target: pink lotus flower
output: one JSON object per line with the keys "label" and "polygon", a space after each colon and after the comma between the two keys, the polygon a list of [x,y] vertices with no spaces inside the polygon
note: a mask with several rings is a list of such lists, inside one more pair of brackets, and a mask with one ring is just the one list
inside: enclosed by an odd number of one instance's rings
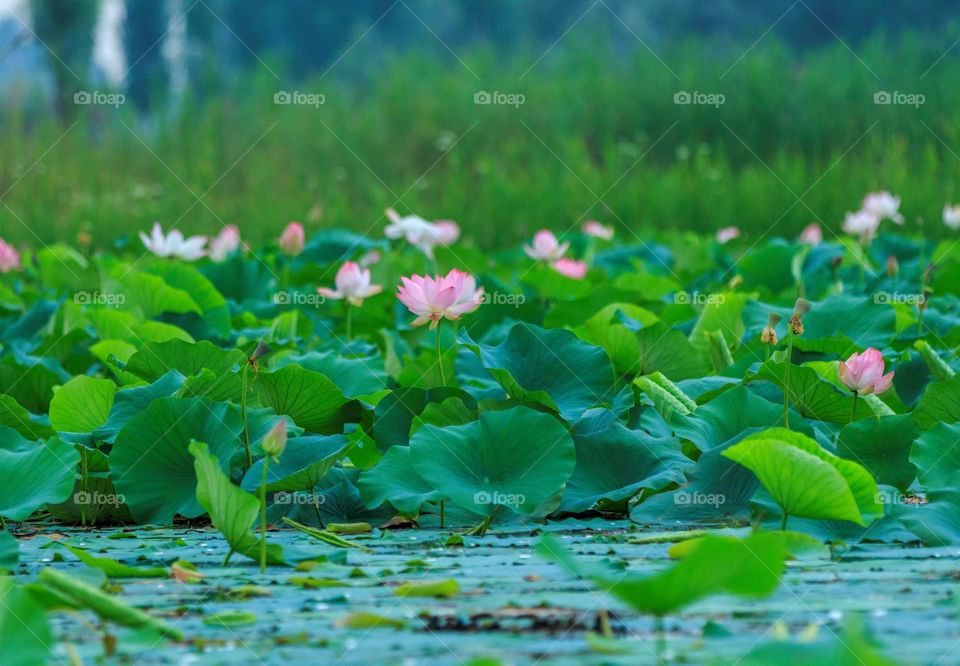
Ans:
{"label": "pink lotus flower", "polygon": [[880,220],[888,219],[901,226],[904,222],[904,218],[899,212],[901,200],[897,197],[886,191],[881,191],[867,194],[862,203],[861,210],[865,211],[873,215]]}
{"label": "pink lotus flower", "polygon": [[960,229],[960,205],[951,206],[946,204],[943,210],[943,221],[946,226],[952,230]]}
{"label": "pink lotus flower", "polygon": [[481,305],[484,293],[483,288],[477,288],[474,276],[453,268],[445,277],[435,277],[414,275],[410,278],[402,277],[402,284],[398,289],[398,298],[417,318],[411,323],[415,326],[425,325],[429,320],[431,330],[435,328],[443,318],[457,320],[462,315],[476,310]]}
{"label": "pink lotus flower", "polygon": [[448,220],[430,222],[416,215],[400,216],[393,208],[384,211],[391,223],[385,228],[385,235],[391,239],[405,238],[407,242],[421,250],[428,258],[432,259],[434,255],[434,247],[439,246],[449,246],[458,240],[460,235],[460,228],[455,222]]}
{"label": "pink lotus flower", "polygon": [[552,268],[559,273],[569,278],[577,280],[582,280],[585,276],[588,268],[586,263],[584,262],[569,258],[561,258],[551,264]]}
{"label": "pink lotus flower", "polygon": [[20,255],[13,246],[0,239],[0,273],[7,273],[13,271],[17,271],[21,270]]}
{"label": "pink lotus flower", "polygon": [[139,236],[145,247],[156,256],[167,258],[172,257],[181,259],[185,261],[194,261],[206,255],[205,246],[208,240],[202,236],[195,236],[185,239],[181,231],[174,229],[165,235],[160,224],[156,222],[152,228],[150,237],[140,231]]}
{"label": "pink lotus flower", "polygon": [[716,240],[719,244],[723,245],[741,236],[741,233],[738,227],[734,226],[728,226],[718,230],[716,234]]}
{"label": "pink lotus flower", "polygon": [[839,362],[839,375],[841,382],[851,390],[860,395],[879,394],[889,389],[894,375],[893,370],[884,376],[884,361],[880,352],[873,348],[869,348],[861,354],[854,353],[845,361]]}
{"label": "pink lotus flower", "polygon": [[843,229],[846,233],[860,237],[861,241],[866,244],[870,242],[876,235],[877,230],[881,221],[875,214],[865,210],[861,210],[854,213],[847,213],[843,223]]}
{"label": "pink lotus flower", "polygon": [[231,224],[224,227],[217,236],[209,240],[209,256],[211,260],[218,263],[223,261],[231,254],[240,248],[241,242],[240,232],[236,225]]}
{"label": "pink lotus flower", "polygon": [[346,299],[349,305],[362,306],[364,299],[379,294],[382,290],[382,286],[371,284],[370,270],[362,268],[356,263],[348,261],[341,266],[336,275],[335,279],[336,291],[323,287],[317,289],[318,293],[327,298],[337,300]]}
{"label": "pink lotus flower", "polygon": [[560,243],[552,232],[544,229],[539,231],[535,234],[532,246],[524,245],[524,250],[527,255],[533,259],[538,260],[545,260],[554,262],[563,257],[569,247],[569,242]]}
{"label": "pink lotus flower", "polygon": [[582,228],[584,233],[589,236],[603,240],[610,241],[614,236],[614,231],[613,227],[606,226],[594,220],[586,221]]}
{"label": "pink lotus flower", "polygon": [[305,232],[302,224],[298,222],[290,222],[285,228],[280,237],[279,241],[279,245],[282,251],[289,257],[296,257],[302,253],[305,245]]}
{"label": "pink lotus flower", "polygon": [[799,239],[801,243],[815,247],[822,243],[823,239],[822,231],[819,225],[815,222],[806,226],[800,234]]}

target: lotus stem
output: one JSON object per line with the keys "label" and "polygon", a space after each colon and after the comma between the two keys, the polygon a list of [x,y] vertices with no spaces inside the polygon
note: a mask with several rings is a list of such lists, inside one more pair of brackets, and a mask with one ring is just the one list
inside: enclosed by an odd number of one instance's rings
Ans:
{"label": "lotus stem", "polygon": [[440,500],[439,506],[440,516],[440,528],[444,530],[445,524],[445,505],[444,500]]}
{"label": "lotus stem", "polygon": [[436,329],[436,348],[437,364],[438,364],[441,381],[441,386],[446,386],[446,381],[443,367],[441,351],[441,323],[438,321]]}
{"label": "lotus stem", "polygon": [[263,457],[263,471],[261,479],[260,492],[260,530],[261,534],[260,547],[260,567],[261,573],[265,573],[266,569],[267,553],[266,530],[267,523],[266,518],[266,498],[267,476],[270,456]]}
{"label": "lotus stem", "polygon": [[855,390],[853,390],[853,397],[851,414],[851,418],[850,420],[852,424],[856,419],[856,412],[858,396],[858,392]]}
{"label": "lotus stem", "polygon": [[789,380],[790,368],[792,361],[793,339],[793,334],[789,333],[787,339],[787,343],[786,360],[784,372],[784,426],[788,431],[790,427],[788,415],[789,405]]}
{"label": "lotus stem", "polygon": [[346,317],[346,338],[347,342],[350,342],[352,338],[352,309],[351,305],[349,301],[345,301]]}
{"label": "lotus stem", "polygon": [[784,511],[781,522],[781,531],[786,531],[787,526],[788,514]]}
{"label": "lotus stem", "polygon": [[249,438],[249,432],[247,411],[246,407],[248,386],[248,369],[250,364],[248,360],[244,365],[242,371],[242,384],[241,407],[241,411],[243,426],[244,444],[246,456],[246,469],[249,469],[253,463]]}

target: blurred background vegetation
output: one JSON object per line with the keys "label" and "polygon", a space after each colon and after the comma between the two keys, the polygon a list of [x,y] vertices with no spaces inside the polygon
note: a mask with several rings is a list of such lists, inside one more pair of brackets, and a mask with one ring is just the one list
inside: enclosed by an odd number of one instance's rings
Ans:
{"label": "blurred background vegetation", "polygon": [[[835,230],[868,190],[887,189],[901,195],[908,221],[925,220],[928,236],[943,235],[941,208],[960,199],[960,26],[952,22],[956,3],[946,1],[698,0],[384,0],[260,2],[249,0],[3,0],[0,4],[0,236],[25,244],[71,241],[84,229],[102,246],[158,221],[208,235],[233,222],[249,240],[273,239],[288,220],[302,220],[309,229],[340,227],[379,234],[388,205],[432,219],[455,218],[482,248],[516,242],[544,225],[562,232],[589,218],[647,237],[685,228],[709,233],[731,223],[757,238],[769,230],[790,236],[815,219]],[[522,96],[523,104],[476,104],[481,91]],[[723,104],[676,104],[681,92],[723,96]],[[297,92],[323,104],[278,104],[277,94]],[[77,103],[75,95],[95,93],[123,103]],[[916,103],[877,104],[875,96],[885,92]]]}

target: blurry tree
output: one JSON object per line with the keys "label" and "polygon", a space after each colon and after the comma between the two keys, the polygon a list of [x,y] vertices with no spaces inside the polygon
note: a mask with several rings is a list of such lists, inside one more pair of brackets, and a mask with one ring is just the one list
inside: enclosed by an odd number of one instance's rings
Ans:
{"label": "blurry tree", "polygon": [[146,111],[150,109],[155,101],[161,101],[166,93],[169,80],[169,73],[163,51],[163,41],[169,30],[167,3],[163,0],[125,0],[126,12],[123,28],[123,43],[128,70],[126,76],[128,94],[138,109]]}
{"label": "blurry tree", "polygon": [[53,101],[55,113],[62,118],[70,116],[75,112],[74,95],[83,88],[93,47],[93,33],[99,4],[99,0],[31,0],[30,6],[34,32],[47,54],[54,85]]}

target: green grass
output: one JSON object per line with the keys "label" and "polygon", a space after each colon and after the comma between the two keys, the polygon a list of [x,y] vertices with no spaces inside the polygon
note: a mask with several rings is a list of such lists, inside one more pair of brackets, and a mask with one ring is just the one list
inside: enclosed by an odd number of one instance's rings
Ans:
{"label": "green grass", "polygon": [[[615,53],[600,46],[609,41],[588,32],[572,34],[540,61],[533,50],[504,56],[481,50],[459,52],[460,62],[444,50],[406,53],[372,65],[350,55],[321,80],[294,84],[261,68],[158,119],[139,119],[131,107],[79,107],[75,119],[56,122],[30,102],[21,111],[4,110],[0,145],[0,234],[24,245],[73,240],[80,228],[92,229],[96,243],[104,246],[157,220],[197,233],[213,233],[224,223],[237,223],[246,238],[257,241],[275,237],[289,219],[303,220],[310,228],[342,227],[379,233],[387,205],[433,218],[454,218],[484,247],[514,242],[545,226],[561,231],[593,217],[640,234],[656,234],[679,228],[708,232],[732,223],[757,237],[770,228],[791,235],[817,217],[835,230],[868,190],[889,189],[901,195],[907,219],[924,218],[932,235],[946,233],[939,221],[943,203],[960,198],[960,90],[960,62],[950,55],[936,62],[954,39],[906,37],[896,43],[874,38],[855,55],[839,44],[797,57],[769,36],[747,53],[748,44],[720,47],[691,43],[655,49],[663,64],[642,47]],[[272,104],[278,89],[323,93],[327,102],[318,108]],[[877,90],[924,93],[927,102],[921,108],[874,105]],[[723,93],[727,102],[719,108],[673,104],[677,90]],[[474,105],[477,90],[523,93],[527,101],[520,107]]]}

